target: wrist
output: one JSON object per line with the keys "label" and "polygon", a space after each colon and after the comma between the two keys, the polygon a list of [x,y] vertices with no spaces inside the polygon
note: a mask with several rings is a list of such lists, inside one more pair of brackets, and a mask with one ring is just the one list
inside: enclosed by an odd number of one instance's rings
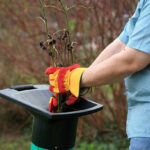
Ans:
{"label": "wrist", "polygon": [[80,84],[80,88],[85,88],[89,87],[87,84],[87,83],[86,70],[85,70],[82,75]]}

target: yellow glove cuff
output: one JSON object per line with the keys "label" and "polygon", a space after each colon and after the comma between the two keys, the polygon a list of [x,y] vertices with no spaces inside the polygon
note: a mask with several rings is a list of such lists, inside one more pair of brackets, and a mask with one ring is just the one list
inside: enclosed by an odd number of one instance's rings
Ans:
{"label": "yellow glove cuff", "polygon": [[87,68],[76,68],[78,69],[74,69],[71,73],[70,79],[70,83],[69,86],[70,84],[69,90],[70,88],[70,91],[74,96],[79,97],[80,86],[80,82],[83,71]]}

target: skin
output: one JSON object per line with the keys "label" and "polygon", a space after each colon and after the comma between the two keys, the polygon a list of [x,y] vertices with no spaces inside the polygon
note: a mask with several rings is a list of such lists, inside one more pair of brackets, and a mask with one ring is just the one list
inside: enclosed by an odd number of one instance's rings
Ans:
{"label": "skin", "polygon": [[116,40],[106,47],[103,51],[96,59],[92,64],[92,65],[85,70],[82,76],[81,85],[81,87],[88,87],[100,85],[109,84],[119,81],[123,80],[126,77],[133,74],[134,73],[143,69],[149,64],[150,64],[150,54],[145,53],[135,49],[128,47],[117,38]]}

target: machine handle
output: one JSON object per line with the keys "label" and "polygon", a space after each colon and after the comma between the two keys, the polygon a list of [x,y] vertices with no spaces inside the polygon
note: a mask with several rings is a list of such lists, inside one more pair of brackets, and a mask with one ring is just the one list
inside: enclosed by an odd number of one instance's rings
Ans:
{"label": "machine handle", "polygon": [[12,89],[19,91],[27,90],[36,89],[33,85],[16,85],[18,86],[13,86],[9,88]]}

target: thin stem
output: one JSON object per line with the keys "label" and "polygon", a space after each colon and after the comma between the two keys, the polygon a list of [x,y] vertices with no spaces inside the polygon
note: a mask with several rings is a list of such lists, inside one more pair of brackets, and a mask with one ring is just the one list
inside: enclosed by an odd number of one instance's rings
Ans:
{"label": "thin stem", "polygon": [[57,98],[58,102],[58,105],[57,112],[60,112],[60,98],[59,93]]}
{"label": "thin stem", "polygon": [[73,50],[70,51],[71,54],[72,64],[74,63]]}
{"label": "thin stem", "polygon": [[[72,41],[71,43],[70,30],[69,19],[67,11],[62,1],[63,0],[59,0],[60,3],[65,16],[66,26],[67,26],[67,30],[69,33],[68,37],[69,39],[69,45],[71,45]],[[74,58],[72,50],[71,49],[71,53],[72,65],[74,62]]]}
{"label": "thin stem", "polygon": [[48,29],[48,25],[47,21],[45,7],[45,3],[44,5],[42,0],[40,0],[40,2],[42,10],[42,16],[45,22],[43,23],[45,24],[46,36],[47,37],[49,32]]}
{"label": "thin stem", "polygon": [[56,68],[55,57],[53,54],[54,52],[53,51],[53,47],[51,47],[49,51],[50,52],[52,52],[51,60],[52,64],[52,66],[55,66]]}
{"label": "thin stem", "polygon": [[[68,32],[70,33],[70,31],[69,20],[67,11],[62,1],[63,0],[59,0],[60,3],[65,16],[66,24]],[[69,33],[69,44],[71,44],[71,38]]]}
{"label": "thin stem", "polygon": [[71,94],[69,90],[68,92],[64,102],[62,103],[62,107],[64,107],[66,102],[68,99],[70,94]]}
{"label": "thin stem", "polygon": [[62,93],[58,93],[58,100],[57,98],[58,102],[58,107],[57,112],[61,112],[61,103],[62,97]]}

